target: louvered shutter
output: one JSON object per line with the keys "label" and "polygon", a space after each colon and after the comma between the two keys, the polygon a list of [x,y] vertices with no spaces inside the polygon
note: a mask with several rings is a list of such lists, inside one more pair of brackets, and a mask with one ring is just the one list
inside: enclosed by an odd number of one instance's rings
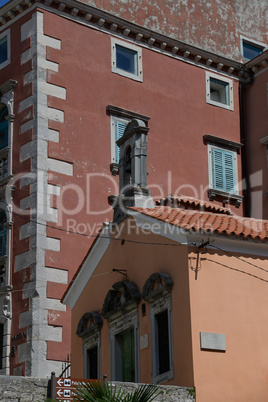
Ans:
{"label": "louvered shutter", "polygon": [[224,151],[213,148],[212,149],[213,171],[213,187],[216,189],[223,191],[224,185],[224,181],[223,179],[224,175],[223,152]]}
{"label": "louvered shutter", "polygon": [[229,193],[234,193],[235,191],[234,187],[235,187],[234,167],[234,154],[226,151],[224,153],[224,157],[225,177],[225,191]]}
{"label": "louvered shutter", "polygon": [[223,191],[230,193],[235,193],[235,185],[234,162],[234,153],[214,148],[212,148],[212,156],[213,178],[213,187],[218,190]]}
{"label": "louvered shutter", "polygon": [[[116,120],[115,123],[115,141],[117,141],[123,136],[125,128],[126,128],[127,125],[128,124],[119,120]],[[116,143],[116,163],[119,163],[120,155],[120,148],[119,148]]]}

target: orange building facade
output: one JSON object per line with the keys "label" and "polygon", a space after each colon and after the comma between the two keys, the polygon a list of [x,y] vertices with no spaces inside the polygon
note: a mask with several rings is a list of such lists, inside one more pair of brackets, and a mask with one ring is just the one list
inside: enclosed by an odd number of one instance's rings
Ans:
{"label": "orange building facade", "polygon": [[[212,201],[219,207],[227,207],[238,216],[243,216],[247,203],[243,198],[245,173],[243,168],[244,146],[241,135],[241,101],[238,89],[256,75],[256,85],[263,85],[267,76],[265,65],[267,57],[264,23],[260,23],[259,32],[250,32],[256,52],[264,52],[250,64],[246,64],[239,33],[227,53],[228,57],[233,47],[232,59],[211,52],[216,50],[208,44],[202,50],[196,38],[188,42],[178,33],[152,30],[136,16],[120,11],[103,10],[100,4],[91,5],[73,0],[65,2],[51,1],[13,0],[0,9],[0,123],[1,137],[0,150],[1,232],[2,246],[0,258],[0,328],[0,374],[47,376],[53,371],[60,375],[63,360],[71,351],[71,332],[70,309],[60,302],[62,295],[104,221],[111,221],[112,209],[107,203],[107,195],[118,194],[119,184],[117,175],[119,158],[116,141],[122,134],[127,123],[134,118],[139,119],[149,129],[148,184],[154,201],[172,194],[183,194],[206,201]],[[225,173],[215,174],[216,158],[220,158]],[[246,37],[246,25],[241,24],[241,31]],[[257,95],[252,91],[252,103]],[[179,18],[186,19],[184,12]],[[199,13],[192,17],[198,20]],[[152,16],[153,10],[146,10]]]}
{"label": "orange building facade", "polygon": [[[267,337],[267,222],[235,217],[217,209],[212,212],[210,204],[202,205],[203,213],[199,210],[200,204],[191,199],[183,198],[180,202],[180,208],[164,205],[154,209],[130,208],[128,219],[117,225],[104,228],[82,264],[63,300],[72,307],[72,377],[94,376],[94,371],[100,379],[105,373],[111,381],[127,381],[196,387],[196,401],[249,401],[261,399],[267,386],[267,354],[264,347]],[[128,372],[123,356],[125,352],[125,336],[134,331],[132,373]],[[94,347],[98,354],[93,361]]]}

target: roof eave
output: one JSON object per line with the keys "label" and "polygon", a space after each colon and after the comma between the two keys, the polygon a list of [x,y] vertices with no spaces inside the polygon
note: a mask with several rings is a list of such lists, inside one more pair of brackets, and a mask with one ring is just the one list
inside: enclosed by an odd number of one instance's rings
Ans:
{"label": "roof eave", "polygon": [[170,37],[153,31],[102,10],[96,8],[76,0],[13,0],[1,8],[0,13],[0,25],[4,25],[33,5],[44,7],[50,10],[56,10],[69,18],[74,18],[95,27],[106,31],[113,35],[120,35],[126,39],[132,39],[138,44],[145,46],[149,46],[150,49],[155,50],[180,58],[181,60],[193,62],[198,65],[202,65],[217,70],[222,73],[226,73],[236,77],[236,78],[245,80],[249,77],[244,64],[224,57],[188,44]]}

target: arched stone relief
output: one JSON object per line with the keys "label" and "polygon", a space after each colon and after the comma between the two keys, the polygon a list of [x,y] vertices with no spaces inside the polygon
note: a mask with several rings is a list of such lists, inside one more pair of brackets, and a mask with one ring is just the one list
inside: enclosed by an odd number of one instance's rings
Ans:
{"label": "arched stone relief", "polygon": [[108,318],[114,315],[118,312],[131,309],[140,302],[141,298],[137,285],[135,283],[127,281],[121,281],[116,283],[112,286],[114,290],[109,290],[106,296],[103,306],[102,314],[104,318]]}
{"label": "arched stone relief", "polygon": [[90,335],[95,332],[100,330],[103,324],[103,321],[101,315],[97,312],[88,312],[83,315],[78,324],[76,334],[80,337],[84,337]]}
{"label": "arched stone relief", "polygon": [[144,300],[151,302],[160,297],[166,295],[164,294],[170,293],[173,286],[173,282],[171,278],[168,274],[156,272],[151,275],[144,284],[142,296]]}

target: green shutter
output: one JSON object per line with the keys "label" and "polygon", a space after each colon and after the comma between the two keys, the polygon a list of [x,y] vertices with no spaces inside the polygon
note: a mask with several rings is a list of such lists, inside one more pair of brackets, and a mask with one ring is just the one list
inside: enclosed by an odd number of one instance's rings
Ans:
{"label": "green shutter", "polygon": [[[125,129],[127,125],[128,124],[119,120],[115,120],[115,142],[116,142],[123,136]],[[120,155],[120,148],[119,148],[116,143],[116,158],[115,162],[118,163],[119,163]]]}
{"label": "green shutter", "polygon": [[132,328],[131,330],[127,332],[121,336],[121,344],[122,366],[122,381],[125,382],[135,382],[135,358],[134,337],[134,331]]}
{"label": "green shutter", "polygon": [[213,187],[218,190],[223,191],[230,193],[235,193],[235,182],[234,159],[234,153],[214,148],[212,148],[212,157],[213,179]]}

